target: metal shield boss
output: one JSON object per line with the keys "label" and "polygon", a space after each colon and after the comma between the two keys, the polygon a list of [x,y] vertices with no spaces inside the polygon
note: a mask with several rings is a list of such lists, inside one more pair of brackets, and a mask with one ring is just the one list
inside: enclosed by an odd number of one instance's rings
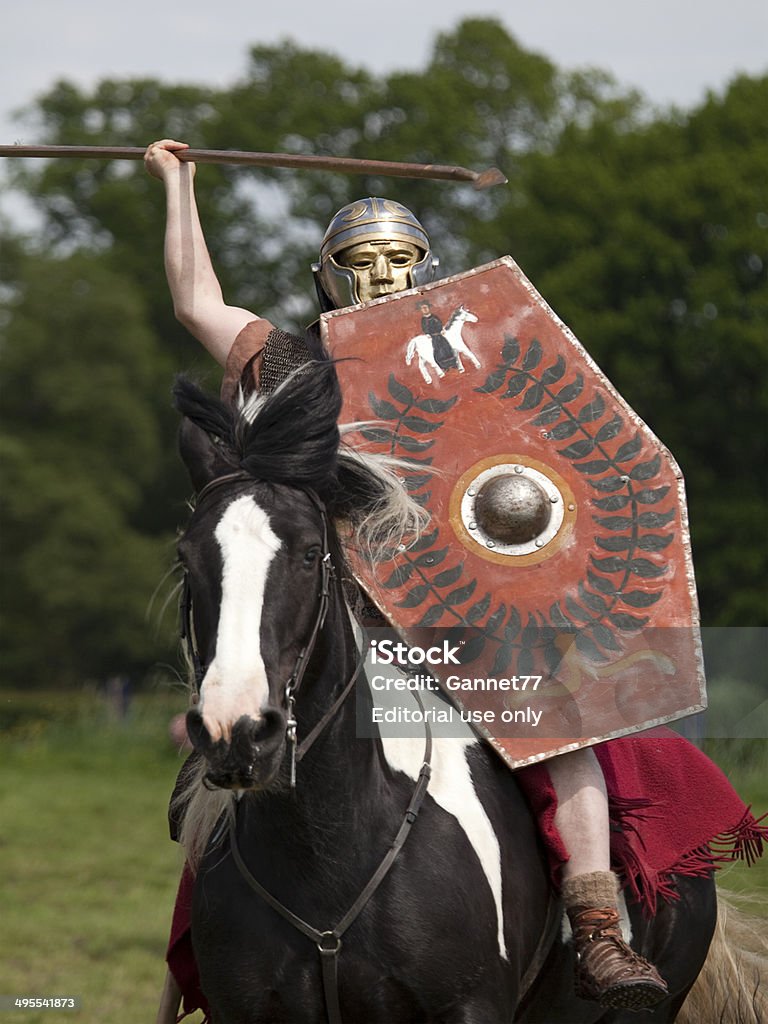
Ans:
{"label": "metal shield boss", "polygon": [[506,257],[449,279],[323,316],[323,336],[338,365],[344,399],[342,421],[363,424],[347,441],[406,461],[401,473],[412,496],[429,510],[432,519],[420,539],[376,567],[352,553],[353,570],[368,593],[407,643],[423,647],[452,641],[459,663],[428,666],[454,705],[513,767],[687,716],[705,707],[697,608],[682,475],[672,456],[632,410],[511,259]]}

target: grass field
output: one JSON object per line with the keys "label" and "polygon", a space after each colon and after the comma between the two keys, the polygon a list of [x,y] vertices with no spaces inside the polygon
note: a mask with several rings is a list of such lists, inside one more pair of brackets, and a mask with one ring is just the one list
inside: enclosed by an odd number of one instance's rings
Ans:
{"label": "grass field", "polygon": [[[96,693],[24,695],[0,691],[0,907],[0,995],[81,996],[83,1008],[64,1017],[86,1024],[150,1024],[154,1019],[164,974],[164,953],[180,864],[178,849],[167,837],[166,804],[181,760],[166,733],[170,717],[185,706],[183,694],[160,689],[136,698],[125,721],[117,721]],[[758,813],[768,809],[768,743],[762,741],[717,742],[711,752]],[[768,856],[750,870],[740,864],[722,873],[728,888],[768,898]],[[0,1011],[0,1020],[23,1024],[54,1024],[63,1014],[52,1011]]]}
{"label": "grass field", "polygon": [[125,721],[117,723],[94,694],[33,698],[0,692],[0,722],[11,723],[3,732],[0,785],[0,901],[3,927],[0,931],[0,995],[80,996],[83,1009],[67,1014],[51,1011],[0,1011],[0,1019],[22,1024],[52,1024],[63,1017],[87,1024],[143,1024],[154,1021],[165,971],[163,959],[180,864],[178,848],[167,838],[166,807],[180,761],[166,733],[171,715],[185,706],[182,694],[158,693],[136,699]]}

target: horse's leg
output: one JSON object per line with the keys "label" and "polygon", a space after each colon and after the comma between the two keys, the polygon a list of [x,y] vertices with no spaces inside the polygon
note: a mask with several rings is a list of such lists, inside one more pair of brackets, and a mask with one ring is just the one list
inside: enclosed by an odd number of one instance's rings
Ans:
{"label": "horse's leg", "polygon": [[432,384],[432,378],[428,371],[426,363],[423,357],[418,353],[418,365],[423,378],[427,384]]}
{"label": "horse's leg", "polygon": [[456,349],[457,355],[460,353],[468,357],[476,368],[480,368],[481,364],[474,354],[462,340],[459,347]]}

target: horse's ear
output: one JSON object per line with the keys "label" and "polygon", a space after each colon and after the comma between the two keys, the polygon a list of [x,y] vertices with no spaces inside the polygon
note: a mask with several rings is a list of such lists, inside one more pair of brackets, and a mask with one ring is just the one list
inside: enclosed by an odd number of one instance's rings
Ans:
{"label": "horse's ear", "polygon": [[204,430],[185,417],[182,421],[179,433],[179,451],[187,469],[194,489],[198,493],[211,479],[231,471],[232,467],[221,455],[216,443]]}

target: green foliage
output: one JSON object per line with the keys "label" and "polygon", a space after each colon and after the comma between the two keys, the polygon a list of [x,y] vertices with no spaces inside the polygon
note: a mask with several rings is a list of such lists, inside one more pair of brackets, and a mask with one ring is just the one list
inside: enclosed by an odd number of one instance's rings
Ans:
{"label": "green foliage", "polygon": [[156,636],[147,620],[147,608],[169,559],[170,533],[151,534],[141,524],[141,505],[162,467],[165,444],[155,412],[147,401],[158,373],[168,378],[171,367],[154,353],[155,342],[144,321],[142,297],[135,285],[91,255],[76,253],[64,259],[31,256],[20,263],[0,350],[3,396],[0,408],[0,449],[3,464],[2,555],[5,569],[0,586],[0,634],[6,654],[5,676],[30,685],[48,685],[52,678],[69,683],[120,669],[146,669],[154,658],[168,655],[173,648],[167,629],[164,640]]}
{"label": "green foliage", "polygon": [[768,143],[755,112],[768,102],[768,80],[737,79],[722,98],[713,97],[686,118],[661,116],[630,131],[602,121],[565,131],[553,154],[532,154],[526,166],[528,204],[506,217],[520,262],[626,398],[670,448],[682,466],[688,487],[695,558],[705,623],[744,626],[765,621],[765,529],[766,400],[768,220],[765,211],[764,169],[768,160]]}
{"label": "green foliage", "polygon": [[[725,625],[764,622],[764,482],[767,226],[763,184],[768,152],[760,117],[768,99],[768,79],[741,78],[691,112],[651,110],[599,70],[564,73],[541,55],[527,51],[495,20],[471,17],[438,37],[425,71],[377,77],[330,54],[287,46],[251,48],[243,78],[221,90],[147,80],[105,80],[89,92],[60,81],[30,111],[45,143],[133,145],[172,135],[200,147],[283,151],[502,167],[511,185],[481,193],[450,183],[205,166],[198,168],[198,205],[226,299],[294,328],[315,317],[308,267],[326,222],[336,208],[362,194],[384,194],[407,203],[428,227],[445,273],[454,273],[510,252],[635,408],[676,455],[686,476],[704,622]],[[135,163],[60,160],[12,165],[9,179],[38,207],[43,227],[33,240],[0,228],[0,450],[4,464],[2,637],[8,651],[6,670],[15,681],[97,675],[128,663],[142,671],[170,651],[170,628],[159,639],[144,620],[147,604],[172,557],[171,538],[188,488],[174,453],[175,416],[167,399],[171,377],[178,368],[210,374],[214,367],[174,320],[162,269],[163,189]]]}

